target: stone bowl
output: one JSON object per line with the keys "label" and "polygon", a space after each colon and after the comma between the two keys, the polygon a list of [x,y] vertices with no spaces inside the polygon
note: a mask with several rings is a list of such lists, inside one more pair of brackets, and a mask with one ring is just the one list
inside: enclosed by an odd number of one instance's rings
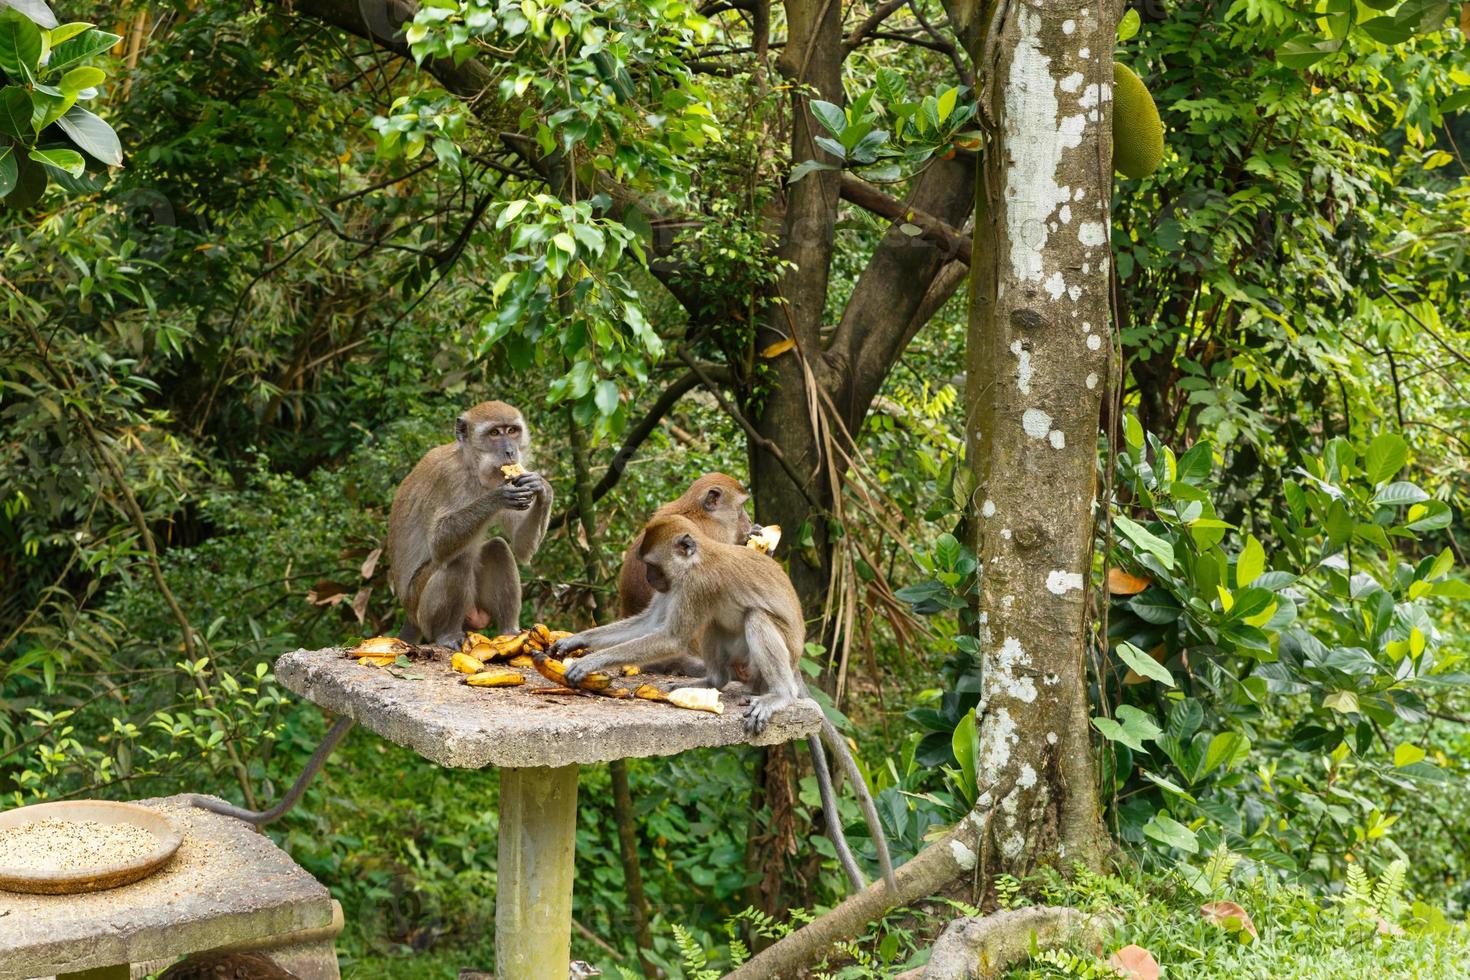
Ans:
{"label": "stone bowl", "polygon": [[91,868],[62,872],[48,872],[31,869],[0,866],[0,890],[38,894],[71,894],[99,891],[133,883],[159,870],[171,859],[182,843],[183,833],[172,820],[157,811],[132,803],[86,800],[41,803],[0,813],[0,831],[46,819],[66,821],[91,821],[107,825],[127,824],[147,832],[157,844],[148,854],[126,861],[99,856],[99,863]]}

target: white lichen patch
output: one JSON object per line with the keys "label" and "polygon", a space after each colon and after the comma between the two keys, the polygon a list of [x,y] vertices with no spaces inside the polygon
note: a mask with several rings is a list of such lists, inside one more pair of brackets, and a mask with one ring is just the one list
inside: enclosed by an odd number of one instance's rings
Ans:
{"label": "white lichen patch", "polygon": [[1033,373],[1031,354],[1022,340],[1016,340],[1010,345],[1010,350],[1018,358],[1017,375],[1017,386],[1021,393],[1027,395],[1031,393],[1030,383]]}
{"label": "white lichen patch", "polygon": [[[1010,257],[1013,275],[1018,282],[1040,284],[1045,278],[1045,225],[1057,209],[1071,194],[1056,181],[1064,152],[1081,145],[1084,118],[1063,121],[1058,94],[1060,87],[1051,72],[1052,59],[1042,52],[1043,18],[1038,11],[1022,4],[1018,12],[1018,33],[1002,95],[1004,132],[1001,144],[1011,155],[1005,191],[1006,238],[1011,242]],[[1042,229],[1041,242],[1027,242],[1023,233],[1036,226]],[[1047,286],[1056,300],[1062,293]]]}
{"label": "white lichen patch", "polygon": [[1074,20],[1069,19],[1063,22],[1062,29],[1064,35],[1070,35],[1074,33],[1076,29],[1076,24]]}
{"label": "white lichen patch", "polygon": [[1037,781],[1037,775],[1033,767],[1028,764],[1022,764],[1016,785],[1023,789],[1028,789],[1034,786]]}
{"label": "white lichen patch", "polygon": [[1046,412],[1037,408],[1028,408],[1023,413],[1022,419],[1023,429],[1028,436],[1034,439],[1046,438],[1051,428],[1052,417]]}
{"label": "white lichen patch", "polygon": [[1047,575],[1046,586],[1047,590],[1056,595],[1064,595],[1069,591],[1075,590],[1080,591],[1083,587],[1082,577],[1079,573],[1062,570],[1053,570]]}
{"label": "white lichen patch", "polygon": [[1058,81],[1058,86],[1062,91],[1068,94],[1076,94],[1081,91],[1082,85],[1085,80],[1085,76],[1079,72],[1075,72]]}
{"label": "white lichen patch", "polygon": [[981,753],[977,763],[978,782],[985,785],[993,785],[1009,763],[1011,746],[1018,741],[1015,724],[1006,709],[1003,707],[995,711],[987,711],[983,716],[978,737]]}
{"label": "white lichen patch", "polygon": [[1070,204],[1064,204],[1060,209],[1058,216],[1060,223],[1063,225],[1070,223],[1072,215]]}
{"label": "white lichen patch", "polygon": [[1058,741],[1057,733],[1053,732],[1048,732],[1046,735],[1047,744],[1055,745]]}
{"label": "white lichen patch", "polygon": [[1010,540],[1012,537],[1012,533],[1011,529],[1007,528],[1003,528],[1000,533],[1003,540]]}
{"label": "white lichen patch", "polygon": [[1107,241],[1107,232],[1105,226],[1099,222],[1082,222],[1078,227],[1078,237],[1081,244],[1086,247],[1099,247]]}
{"label": "white lichen patch", "polygon": [[971,870],[975,867],[977,860],[975,853],[960,840],[951,840],[950,845],[951,853],[957,866],[963,870]]}
{"label": "white lichen patch", "polygon": [[991,518],[996,512],[996,506],[993,500],[987,499],[982,503],[981,513],[984,518]]}
{"label": "white lichen patch", "polygon": [[1052,447],[1057,450],[1061,450],[1065,448],[1065,434],[1060,430],[1052,429],[1048,435],[1049,441]]}
{"label": "white lichen patch", "polygon": [[1091,350],[1098,350],[1101,346],[1101,336],[1096,334],[1092,334],[1087,337],[1087,347]]}
{"label": "white lichen patch", "polygon": [[1020,832],[1016,832],[1003,839],[1000,844],[1000,849],[1007,860],[1014,860],[1019,857],[1024,849],[1025,843],[1024,837]]}
{"label": "white lichen patch", "polygon": [[1031,657],[1015,637],[1007,637],[999,647],[990,653],[984,676],[989,689],[1027,703],[1033,702],[1037,694],[1035,683],[1027,671],[1031,664]]}
{"label": "white lichen patch", "polygon": [[1060,272],[1054,272],[1052,276],[1047,279],[1043,286],[1046,291],[1052,300],[1057,300],[1066,292],[1067,286],[1064,278]]}
{"label": "white lichen patch", "polygon": [[1088,389],[1095,389],[1100,380],[1097,373],[1089,372],[1085,379],[1085,384]]}

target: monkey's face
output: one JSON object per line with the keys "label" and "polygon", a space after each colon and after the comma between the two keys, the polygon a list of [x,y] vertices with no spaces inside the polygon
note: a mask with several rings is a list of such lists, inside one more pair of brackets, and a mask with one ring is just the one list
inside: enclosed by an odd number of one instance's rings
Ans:
{"label": "monkey's face", "polygon": [[529,435],[519,413],[492,418],[475,419],[470,412],[456,421],[456,438],[462,460],[481,486],[490,490],[506,481],[501,466],[521,462],[529,442]]}
{"label": "monkey's face", "polygon": [[750,494],[743,487],[732,479],[726,478],[706,489],[701,500],[701,506],[707,515],[728,533],[726,539],[730,543],[744,543],[756,527],[744,510]]}
{"label": "monkey's face", "polygon": [[652,524],[646,531],[643,545],[639,556],[644,565],[646,581],[655,592],[671,591],[672,583],[693,569],[700,561],[700,546],[691,531],[693,526],[684,518],[675,518],[669,521]]}

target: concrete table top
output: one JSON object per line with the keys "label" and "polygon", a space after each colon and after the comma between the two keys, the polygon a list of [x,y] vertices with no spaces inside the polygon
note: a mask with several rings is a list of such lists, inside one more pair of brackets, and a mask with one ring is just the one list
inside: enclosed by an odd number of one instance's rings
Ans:
{"label": "concrete table top", "polygon": [[[447,653],[416,661],[408,668],[378,668],[360,665],[337,648],[312,651],[300,650],[283,655],[274,666],[280,684],[329,711],[350,717],[368,729],[445,767],[555,767],[679,753],[690,749],[738,744],[775,745],[816,733],[822,717],[816,702],[803,699],[776,715],[761,736],[747,737],[739,693],[722,693],[723,715],[687,710],[664,703],[592,696],[534,694],[537,689],[555,687],[529,667],[525,686],[507,688],[469,688],[449,667]],[[674,678],[644,673],[618,682],[626,688],[652,682],[667,690]]]}
{"label": "concrete table top", "polygon": [[329,891],[250,825],[191,806],[183,796],[136,801],[172,817],[184,832],[181,847],[167,866],[137,883],[96,893],[76,895],[30,895],[0,891],[0,980],[13,980],[172,957],[330,925],[334,915]]}

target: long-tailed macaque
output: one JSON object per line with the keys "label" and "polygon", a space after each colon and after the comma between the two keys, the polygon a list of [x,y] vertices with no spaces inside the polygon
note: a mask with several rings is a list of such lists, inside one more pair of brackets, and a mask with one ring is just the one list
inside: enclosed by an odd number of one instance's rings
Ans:
{"label": "long-tailed macaque", "polygon": [[[737,480],[723,473],[713,472],[701,476],[677,499],[659,507],[650,518],[650,524],[665,517],[678,516],[689,519],[705,537],[731,544],[743,544],[759,527],[748,518],[745,508],[750,493]],[[618,582],[621,615],[626,618],[643,611],[656,595],[649,585],[639,553],[645,534],[640,531],[625,551]],[[700,676],[704,675],[704,660],[686,651],[669,662],[650,664],[652,670]]]}
{"label": "long-tailed macaque", "polygon": [[[649,664],[697,648],[704,660],[705,676],[686,685],[721,689],[739,672],[753,695],[744,725],[751,734],[762,732],[778,710],[808,695],[798,673],[806,633],[799,598],[786,573],[774,559],[751,549],[705,537],[688,518],[671,516],[654,519],[645,529],[638,553],[655,598],[642,612],[618,622],[579,633],[554,643],[550,654],[558,657],[580,650],[596,650],[567,664],[566,680],[575,686],[587,673],[626,664]],[[874,841],[884,879],[896,895],[897,887],[885,838],[865,782],[842,738],[824,715],[821,730],[851,781]],[[842,832],[820,735],[808,737],[830,835],[840,861],[855,890],[867,886]]]}
{"label": "long-tailed macaque", "polygon": [[[407,614],[400,638],[415,644],[425,637],[442,646],[459,647],[467,625],[479,630],[493,620],[501,633],[518,632],[522,590],[516,560],[527,561],[535,554],[547,529],[553,493],[541,474],[527,471],[508,478],[501,467],[524,462],[531,440],[520,411],[504,402],[486,401],[466,410],[455,422],[455,442],[430,449],[398,487],[390,512],[387,547],[391,563],[390,581]],[[262,826],[280,818],[294,806],[330,754],[355,723],[351,717],[338,718],[288,793],[270,810],[255,812],[195,794],[191,800],[196,806]],[[497,524],[508,538],[484,540],[490,524]]]}
{"label": "long-tailed macaque", "polygon": [[[430,449],[398,487],[391,508],[387,543],[391,583],[407,614],[400,637],[412,643],[424,638],[442,646],[458,646],[467,625],[480,630],[493,621],[499,633],[518,631],[522,590],[516,561],[528,561],[536,552],[548,526],[553,492],[541,474],[529,471],[507,479],[501,467],[523,462],[530,447],[530,434],[519,410],[501,401],[486,401],[466,410],[455,422],[455,442]],[[484,535],[491,524],[498,525],[506,537],[486,540]]]}

